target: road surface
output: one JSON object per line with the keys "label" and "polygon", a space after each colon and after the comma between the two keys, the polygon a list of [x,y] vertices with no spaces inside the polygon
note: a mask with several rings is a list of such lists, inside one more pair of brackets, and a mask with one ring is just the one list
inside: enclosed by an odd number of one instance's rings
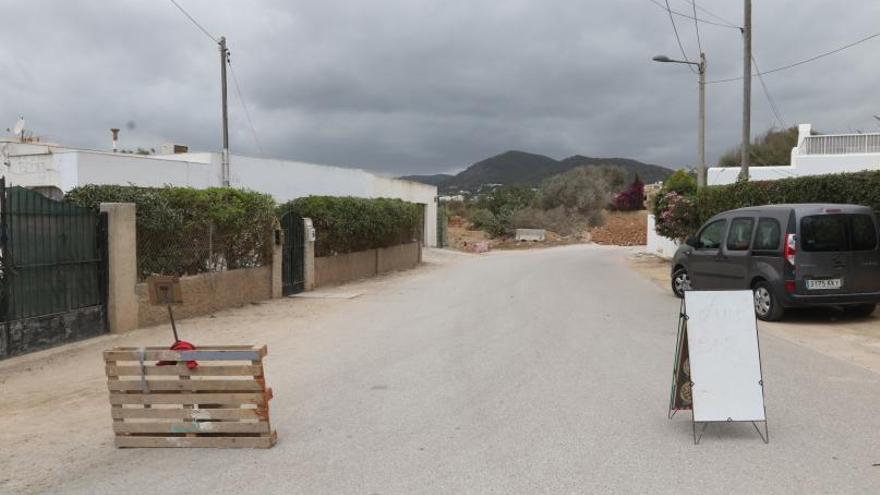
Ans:
{"label": "road surface", "polygon": [[[165,328],[89,344],[38,363],[24,360],[1,369],[9,399],[0,409],[0,490],[60,493],[215,493],[392,494],[435,493],[877,493],[880,487],[880,401],[880,376],[767,334],[761,339],[770,443],[763,444],[750,424],[710,425],[698,447],[693,444],[689,413],[666,418],[679,301],[628,266],[626,249],[589,245],[473,256],[434,253],[426,268],[334,289],[359,296],[349,299],[286,299],[184,322],[181,329],[196,342],[268,342],[267,377],[276,394],[270,409],[280,442],[271,450],[114,450],[99,353],[104,346],[155,343]],[[49,439],[35,427],[25,439],[12,430],[28,421],[76,431]],[[50,412],[45,403],[91,412],[68,417]],[[54,392],[42,402],[29,395],[35,380]],[[76,389],[88,399],[69,398],[61,390]],[[71,372],[84,360],[90,362],[79,374]]]}

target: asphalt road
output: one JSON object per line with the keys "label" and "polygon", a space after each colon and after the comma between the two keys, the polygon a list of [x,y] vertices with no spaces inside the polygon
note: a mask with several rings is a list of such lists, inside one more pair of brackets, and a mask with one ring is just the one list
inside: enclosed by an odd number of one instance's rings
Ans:
{"label": "asphalt road", "polygon": [[[578,246],[534,251],[495,253],[479,257],[450,256],[441,264],[369,285],[361,297],[327,303],[305,329],[293,317],[289,336],[271,339],[267,376],[276,396],[270,407],[280,441],[272,450],[117,450],[86,470],[74,472],[54,490],[60,493],[213,493],[394,494],[433,493],[880,493],[880,433],[880,379],[878,375],[765,334],[761,340],[770,443],[763,444],[750,424],[710,425],[699,446],[693,445],[689,413],[666,419],[678,301],[626,265],[626,249]],[[277,304],[303,304],[303,300],[289,299]]]}

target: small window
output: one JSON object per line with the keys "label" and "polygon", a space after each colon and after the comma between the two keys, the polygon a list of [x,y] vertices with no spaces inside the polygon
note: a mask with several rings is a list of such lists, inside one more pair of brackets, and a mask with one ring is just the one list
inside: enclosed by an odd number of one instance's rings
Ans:
{"label": "small window", "polygon": [[853,250],[873,250],[877,244],[877,228],[872,218],[869,215],[857,214],[851,216],[851,227]]}
{"label": "small window", "polygon": [[801,224],[801,246],[805,251],[816,252],[838,252],[847,250],[847,236],[846,219],[844,215],[819,215],[803,217]]}
{"label": "small window", "polygon": [[726,222],[726,220],[718,220],[707,225],[700,233],[698,240],[700,249],[719,249]]}
{"label": "small window", "polygon": [[751,242],[751,238],[754,226],[754,219],[750,218],[737,218],[732,220],[729,232],[728,232],[726,245],[728,250],[737,251],[743,251],[748,250]]}
{"label": "small window", "polygon": [[781,229],[778,221],[771,218],[759,218],[753,249],[767,251],[778,250],[781,236]]}

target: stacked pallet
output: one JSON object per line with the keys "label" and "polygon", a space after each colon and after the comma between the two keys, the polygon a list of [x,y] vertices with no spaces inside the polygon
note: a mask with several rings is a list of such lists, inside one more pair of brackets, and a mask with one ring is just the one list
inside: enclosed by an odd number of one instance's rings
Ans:
{"label": "stacked pallet", "polygon": [[[266,346],[210,346],[191,351],[174,351],[158,347],[119,347],[104,352],[116,447],[208,447],[231,448],[268,448],[275,444],[276,434],[270,427],[268,403],[272,396],[271,388],[266,387],[263,368]],[[197,366],[187,365],[196,360]]]}

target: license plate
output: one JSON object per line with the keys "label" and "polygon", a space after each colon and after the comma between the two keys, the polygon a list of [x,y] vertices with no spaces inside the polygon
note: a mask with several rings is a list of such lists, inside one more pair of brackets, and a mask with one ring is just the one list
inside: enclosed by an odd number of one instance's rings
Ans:
{"label": "license plate", "polygon": [[827,290],[840,289],[842,286],[842,279],[839,278],[835,279],[826,279],[810,280],[806,280],[806,288],[809,290]]}

